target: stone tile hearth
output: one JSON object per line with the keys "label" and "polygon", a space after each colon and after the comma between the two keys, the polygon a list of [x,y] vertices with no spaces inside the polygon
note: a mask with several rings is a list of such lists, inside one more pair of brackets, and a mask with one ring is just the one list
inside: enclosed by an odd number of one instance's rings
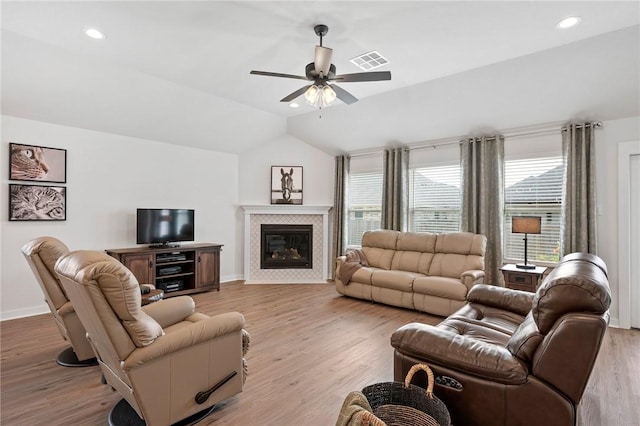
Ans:
{"label": "stone tile hearth", "polygon": [[[274,205],[272,206],[242,206],[245,215],[244,238],[244,279],[247,284],[272,283],[325,283],[329,275],[329,232],[328,213],[332,206],[296,206]],[[260,228],[261,224],[313,225],[313,263],[312,268],[290,269],[260,269],[260,253]]]}

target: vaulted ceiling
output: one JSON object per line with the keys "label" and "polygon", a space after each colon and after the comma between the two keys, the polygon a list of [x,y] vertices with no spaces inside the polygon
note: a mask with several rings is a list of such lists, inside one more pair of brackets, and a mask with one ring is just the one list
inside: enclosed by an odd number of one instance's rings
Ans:
{"label": "vaulted ceiling", "polygon": [[[406,143],[574,119],[606,120],[640,115],[640,3],[636,1],[435,2],[361,1],[272,2],[268,1],[56,2],[2,1],[2,114],[224,152],[240,153],[288,133],[331,154]],[[296,109],[278,100],[303,85],[304,81],[249,75],[250,69],[304,75],[304,66],[313,60],[314,46],[319,43],[312,26],[319,23],[330,26],[322,44],[333,49],[333,61],[339,73],[361,72],[348,59],[376,49],[390,61],[378,70],[391,70],[392,81],[341,84],[361,101],[349,106],[338,102],[319,111],[301,101]],[[572,29],[558,30],[555,23],[570,15],[580,15],[582,22]],[[93,26],[106,34],[103,40],[88,39],[83,30]]]}

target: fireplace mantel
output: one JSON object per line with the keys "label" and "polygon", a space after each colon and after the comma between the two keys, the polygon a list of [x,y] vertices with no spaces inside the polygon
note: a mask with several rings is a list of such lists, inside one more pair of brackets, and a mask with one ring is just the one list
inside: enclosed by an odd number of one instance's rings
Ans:
{"label": "fireplace mantel", "polygon": [[[244,263],[243,267],[244,273],[244,279],[247,284],[258,283],[282,283],[295,282],[314,283],[326,282],[329,276],[329,212],[333,206],[291,205],[242,205],[241,207],[244,211]],[[253,247],[251,231],[253,221],[257,218],[268,217],[276,218],[280,216],[271,216],[274,215],[285,215],[292,216],[307,215],[312,217],[321,223],[321,233],[322,249],[319,257],[321,257],[321,267],[317,271],[317,276],[305,278],[298,278],[260,279],[252,276],[252,253],[260,248]]]}
{"label": "fireplace mantel", "polygon": [[297,205],[285,205],[279,204],[277,205],[245,205],[241,206],[244,211],[245,216],[253,214],[308,214],[327,215],[332,208],[332,206],[319,206]]}

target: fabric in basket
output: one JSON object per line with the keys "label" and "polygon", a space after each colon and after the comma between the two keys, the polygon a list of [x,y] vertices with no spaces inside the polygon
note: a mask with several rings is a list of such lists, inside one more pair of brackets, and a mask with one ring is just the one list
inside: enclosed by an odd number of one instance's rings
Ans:
{"label": "fabric in basket", "polygon": [[360,391],[355,391],[348,394],[344,401],[335,426],[388,426],[374,415],[366,397]]}

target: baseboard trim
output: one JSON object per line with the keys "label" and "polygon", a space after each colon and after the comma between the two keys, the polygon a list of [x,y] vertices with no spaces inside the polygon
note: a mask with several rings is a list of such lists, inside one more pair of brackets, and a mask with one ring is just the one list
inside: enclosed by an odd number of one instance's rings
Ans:
{"label": "baseboard trim", "polygon": [[27,317],[49,313],[50,311],[47,305],[36,306],[7,311],[0,312],[0,321],[22,318]]}

